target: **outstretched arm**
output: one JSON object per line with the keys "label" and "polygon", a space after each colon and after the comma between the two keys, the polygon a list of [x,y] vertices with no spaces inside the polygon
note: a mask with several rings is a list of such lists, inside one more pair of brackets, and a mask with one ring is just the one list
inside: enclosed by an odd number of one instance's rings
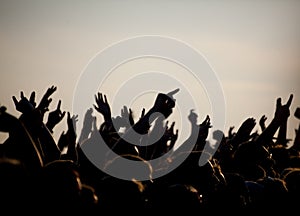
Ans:
{"label": "outstretched arm", "polygon": [[291,94],[286,104],[282,105],[281,100],[281,98],[278,98],[276,104],[276,108],[274,116],[271,122],[270,123],[262,133],[257,137],[256,142],[261,143],[259,144],[265,145],[271,142],[273,137],[278,129],[283,123],[287,121],[287,120],[290,115],[290,106],[292,102],[293,96],[292,94]]}
{"label": "outstretched arm", "polygon": [[49,99],[49,96],[54,92],[56,88],[49,88],[38,107],[36,107],[32,104],[34,99],[31,93],[30,100],[27,99],[21,91],[21,99],[18,101],[14,96],[13,99],[17,110],[23,113],[22,114],[19,119],[29,133],[32,138],[35,142],[38,149],[40,153],[43,157],[44,163],[46,163],[59,158],[60,152],[53,138],[51,133],[47,127],[43,122],[43,116],[47,109],[48,111],[48,106],[52,99]]}
{"label": "outstretched arm", "polygon": [[251,137],[251,132],[255,126],[256,124],[256,122],[254,118],[247,118],[241,125],[238,130],[236,134],[231,140],[232,147],[235,149],[237,149],[240,144],[244,142],[249,140]]}
{"label": "outstretched arm", "polygon": [[52,86],[50,87],[49,87],[43,96],[37,108],[41,112],[42,116],[43,117],[46,112],[49,111],[49,106],[52,100],[53,99],[49,97],[57,90],[57,87],[56,86]]}
{"label": "outstretched arm", "polygon": [[179,91],[179,89],[175,89],[175,90],[170,92],[166,94],[160,93],[157,96],[153,106],[152,107],[145,115],[143,115],[136,124],[134,124],[132,128],[137,132],[141,134],[143,134],[148,133],[148,129],[150,128],[151,123],[155,120],[162,114],[164,118],[168,118],[171,114],[173,111],[174,106],[175,108],[175,101],[176,101],[173,97],[173,95]]}
{"label": "outstretched arm", "polygon": [[74,129],[74,126],[73,119],[68,111],[67,117],[67,121],[68,129],[66,134],[62,134],[60,140],[64,142],[66,142],[66,144],[63,144],[67,147],[67,151],[66,153],[61,155],[61,159],[66,159],[71,160],[75,163],[79,162],[78,161],[78,157],[76,145],[76,133]]}
{"label": "outstretched arm", "polygon": [[259,124],[261,128],[261,131],[264,131],[266,128],[266,124],[265,123],[267,119],[268,118],[264,115],[262,116],[261,117],[259,121]]}
{"label": "outstretched arm", "polygon": [[78,142],[79,145],[84,142],[84,140],[88,139],[88,138],[92,131],[92,128],[94,117],[92,114],[94,109],[90,108],[86,111],[83,122],[83,126],[81,130]]}
{"label": "outstretched arm", "polygon": [[134,148],[135,145],[138,145],[141,139],[142,135],[146,135],[148,132],[151,125],[159,116],[163,116],[165,118],[169,117],[169,116],[173,111],[174,106],[175,108],[175,100],[172,96],[180,90],[178,89],[175,90],[170,92],[166,94],[162,93],[158,94],[154,103],[154,104],[151,109],[138,120],[132,127],[128,129],[122,137],[118,141],[115,145],[114,148],[116,149],[121,146],[127,146],[129,150],[129,153],[138,154],[139,154],[136,150],[132,151],[132,147]]}

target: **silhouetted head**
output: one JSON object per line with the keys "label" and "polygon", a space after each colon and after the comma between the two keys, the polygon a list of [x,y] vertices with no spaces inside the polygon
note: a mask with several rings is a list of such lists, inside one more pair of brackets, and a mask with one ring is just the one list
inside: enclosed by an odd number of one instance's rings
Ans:
{"label": "silhouetted head", "polygon": [[56,160],[45,165],[42,171],[42,180],[43,182],[42,187],[44,192],[45,200],[47,201],[46,206],[49,208],[53,208],[52,210],[56,208],[60,208],[63,206],[67,208],[67,206],[74,208],[78,207],[78,203],[80,200],[80,195],[82,188],[81,178],[76,165],[73,161],[67,160]]}
{"label": "silhouetted head", "polygon": [[289,193],[298,194],[300,195],[300,168],[292,168],[282,177],[283,179],[286,183],[287,188],[289,192]]}
{"label": "silhouetted head", "polygon": [[257,180],[257,179],[265,177],[266,173],[265,172],[272,168],[274,164],[274,159],[273,161],[272,156],[270,153],[264,146],[257,143],[253,141],[249,141],[243,143],[239,145],[233,156],[235,166],[237,167],[237,171],[248,180]]}
{"label": "silhouetted head", "polygon": [[200,210],[202,203],[202,196],[194,186],[187,184],[170,184],[160,188],[160,190],[157,190],[153,197],[151,209],[155,211],[154,213],[160,211],[171,213],[179,213],[180,211],[187,212],[191,212],[195,211]]}
{"label": "silhouetted head", "polygon": [[[202,151],[194,151],[190,152],[183,152],[179,154],[173,159],[176,165],[176,160],[183,161],[179,166],[163,177],[164,181],[169,182],[184,184],[189,184],[194,186],[200,193],[204,194],[209,193],[217,189],[221,185],[223,184],[225,180],[220,167],[215,167],[210,154],[206,152]],[[206,163],[199,164],[200,157],[203,157]]]}
{"label": "silhouetted head", "polygon": [[12,214],[22,208],[23,212],[33,209],[34,201],[36,197],[34,191],[35,193],[34,187],[33,189],[32,179],[22,161],[12,158],[0,158],[0,200],[1,210]]}

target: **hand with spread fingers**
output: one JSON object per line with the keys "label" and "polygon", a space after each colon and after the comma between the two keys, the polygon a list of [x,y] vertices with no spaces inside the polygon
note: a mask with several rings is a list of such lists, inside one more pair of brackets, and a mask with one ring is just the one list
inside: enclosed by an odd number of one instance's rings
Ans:
{"label": "hand with spread fingers", "polygon": [[61,100],[59,100],[57,107],[55,110],[49,113],[48,118],[46,125],[51,132],[53,132],[54,127],[60,122],[61,122],[61,121],[65,115],[66,111],[62,112],[60,108],[61,106]]}

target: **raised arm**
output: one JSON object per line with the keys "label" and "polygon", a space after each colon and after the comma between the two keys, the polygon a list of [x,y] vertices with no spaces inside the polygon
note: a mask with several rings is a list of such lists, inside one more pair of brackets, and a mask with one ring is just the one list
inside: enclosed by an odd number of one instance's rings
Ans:
{"label": "raised arm", "polygon": [[254,118],[250,117],[251,118],[247,118],[241,125],[235,135],[231,140],[231,144],[234,149],[237,149],[240,144],[244,142],[249,140],[251,137],[251,132],[255,126],[256,124],[256,122]]}
{"label": "raised arm", "polygon": [[[122,137],[118,141],[114,146],[114,150],[122,153],[139,154],[134,146],[139,145],[141,140],[142,135],[148,134],[151,125],[158,117],[162,116],[166,119],[172,113],[175,106],[175,100],[172,96],[180,90],[178,89],[175,90],[170,92],[166,94],[162,93],[159,93],[156,98],[154,104],[147,113],[144,114],[132,127],[128,129]],[[123,149],[119,151],[118,148]],[[138,147],[141,148],[142,146]]]}
{"label": "raised arm", "polygon": [[[72,118],[69,111],[67,115],[67,121],[68,129],[66,133],[67,134],[62,134],[61,139],[62,137],[62,141],[66,142],[65,146],[67,147],[67,151],[66,153],[61,155],[60,159],[71,160],[75,163],[78,163],[78,156],[76,144],[76,133],[74,127],[73,116]],[[66,137],[63,137],[64,136]]]}
{"label": "raised arm", "polygon": [[43,97],[38,107],[35,107],[32,103],[34,98],[31,93],[30,101],[27,99],[21,91],[21,99],[18,101],[13,95],[13,100],[15,104],[17,110],[23,113],[22,114],[19,119],[24,125],[32,138],[35,142],[40,152],[43,157],[44,163],[50,162],[50,161],[58,159],[60,156],[60,151],[57,146],[55,141],[51,133],[47,127],[43,122],[43,117],[48,108],[49,105],[52,100],[49,96],[56,90],[55,86],[47,89],[47,91]]}
{"label": "raised arm", "polygon": [[57,107],[55,110],[49,113],[47,123],[46,121],[46,125],[50,132],[53,133],[53,130],[56,125],[60,122],[61,122],[61,121],[65,115],[65,110],[63,113],[60,108],[61,104],[61,100],[59,100]]}
{"label": "raised arm", "polygon": [[270,123],[262,133],[257,137],[256,142],[261,143],[259,144],[265,145],[271,142],[273,138],[273,137],[280,126],[285,123],[290,115],[290,106],[292,102],[293,96],[292,94],[291,94],[286,104],[282,105],[281,100],[281,98],[278,98],[276,104],[276,108],[274,116],[271,122]]}
{"label": "raised arm", "polygon": [[262,132],[263,131],[266,129],[266,123],[267,117],[264,115],[262,115],[259,121],[259,124]]}
{"label": "raised arm", "polygon": [[38,109],[39,109],[42,115],[42,118],[46,112],[49,111],[49,106],[52,100],[53,99],[49,97],[57,90],[57,87],[56,86],[52,86],[48,88],[42,98],[37,108]]}
{"label": "raised arm", "polygon": [[101,94],[103,93],[97,93],[99,94],[95,95],[95,99],[96,105],[94,105],[94,107],[103,117],[105,122],[109,123],[111,124],[112,122],[111,109],[107,99],[106,95]]}

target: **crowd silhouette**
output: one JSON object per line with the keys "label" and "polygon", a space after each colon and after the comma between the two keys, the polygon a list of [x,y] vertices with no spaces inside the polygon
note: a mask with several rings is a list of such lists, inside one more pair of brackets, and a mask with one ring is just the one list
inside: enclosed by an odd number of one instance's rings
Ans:
{"label": "crowd silhouette", "polygon": [[[277,212],[297,209],[300,197],[300,123],[292,140],[287,139],[287,122],[290,117],[300,118],[297,111],[292,116],[290,108],[293,98],[291,93],[286,103],[282,103],[281,98],[277,98],[274,114],[269,124],[266,124],[267,117],[263,114],[259,120],[260,131],[252,131],[257,124],[255,118],[249,116],[235,131],[233,126],[226,131],[214,130],[208,114],[202,122],[198,124],[198,116],[193,109],[188,116],[191,128],[190,137],[174,149],[179,133],[175,128],[175,122],[169,122],[168,118],[172,113],[176,103],[174,96],[179,89],[166,93],[158,93],[152,106],[148,111],[142,110],[137,121],[134,119],[135,112],[124,105],[119,116],[112,116],[109,100],[102,92],[95,93],[95,103],[86,111],[80,134],[76,134],[77,115],[61,110],[61,100],[59,100],[55,110],[49,110],[52,94],[57,90],[57,86],[50,86],[44,94],[40,102],[36,102],[34,90],[27,98],[22,91],[18,100],[16,96],[12,97],[16,110],[20,112],[19,118],[11,114],[2,105],[0,109],[0,131],[7,132],[9,136],[0,146],[0,208],[2,212],[18,213],[22,208],[22,213],[75,213],[84,211],[88,215],[100,215],[104,212],[117,213],[143,214],[163,212],[176,213],[181,211],[199,216],[203,211],[214,213],[218,210],[222,212]],[[143,172],[147,179],[140,179],[132,174],[132,178],[124,179],[110,175],[108,171],[118,169],[119,175],[128,176],[129,168],[121,168],[123,158],[143,164]],[[67,131],[62,131],[57,142],[53,137],[54,128],[65,120],[67,124]],[[215,146],[207,145],[210,131],[217,142]],[[95,165],[90,159],[90,154],[102,159]],[[101,125],[97,127],[97,115],[93,114],[94,111],[103,117]],[[105,145],[109,151],[97,151],[101,145]],[[155,159],[160,161],[154,165],[148,162]],[[177,161],[182,161],[174,168],[170,167]],[[200,157],[206,162],[199,166]]]}

